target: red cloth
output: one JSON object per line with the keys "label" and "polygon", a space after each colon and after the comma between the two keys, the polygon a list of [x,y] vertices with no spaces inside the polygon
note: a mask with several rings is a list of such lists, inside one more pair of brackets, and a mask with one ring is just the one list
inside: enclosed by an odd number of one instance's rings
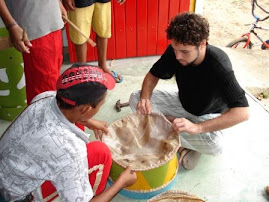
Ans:
{"label": "red cloth", "polygon": [[[88,144],[87,145],[87,149],[88,163],[89,169],[94,167],[96,165],[100,165],[100,164],[104,165],[103,173],[102,176],[101,181],[96,191],[95,195],[97,195],[103,192],[106,186],[107,180],[109,176],[110,169],[112,164],[112,160],[111,153],[108,147],[103,143],[99,141],[95,141]],[[47,197],[53,196],[51,195],[56,192],[56,190],[52,183],[49,181],[45,181],[41,186],[42,195],[44,199]],[[89,174],[89,180],[92,187],[93,187],[95,182],[97,170]],[[50,202],[58,196],[58,194],[46,201]]]}
{"label": "red cloth", "polygon": [[43,92],[51,90],[56,90],[56,82],[59,76],[60,72],[60,68],[62,64],[63,59],[62,50],[62,33],[60,29],[56,31],[42,37],[31,41],[33,47],[30,48],[30,54],[26,53],[23,53],[24,67],[25,76],[26,82],[26,88],[27,104],[30,104],[31,100],[37,95]]}

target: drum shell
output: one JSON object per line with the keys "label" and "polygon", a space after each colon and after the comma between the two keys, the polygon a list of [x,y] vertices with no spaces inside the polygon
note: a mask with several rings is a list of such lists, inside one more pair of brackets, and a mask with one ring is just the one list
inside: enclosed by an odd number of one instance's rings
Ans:
{"label": "drum shell", "polygon": [[[123,195],[130,198],[143,199],[148,199],[171,188],[172,183],[177,173],[178,167],[178,159],[176,154],[170,161],[163,165],[159,167],[144,171],[136,171],[137,177],[137,181],[132,185],[124,189],[121,193]],[[121,167],[121,166],[114,162],[113,162],[110,173],[110,179],[113,183],[114,182],[124,170],[125,168]]]}

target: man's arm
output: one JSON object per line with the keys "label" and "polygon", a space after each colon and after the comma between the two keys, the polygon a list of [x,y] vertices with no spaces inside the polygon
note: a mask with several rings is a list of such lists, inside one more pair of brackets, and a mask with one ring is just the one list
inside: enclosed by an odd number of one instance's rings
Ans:
{"label": "man's arm", "polygon": [[11,15],[8,9],[4,0],[0,0],[0,15],[5,25],[9,32],[11,40],[12,43],[17,50],[23,52],[30,53],[30,48],[32,45],[28,39],[22,40],[23,38],[23,30],[17,23]]}
{"label": "man's arm", "polygon": [[139,113],[146,114],[150,114],[152,110],[150,99],[152,94],[153,90],[157,84],[159,80],[160,79],[154,76],[149,72],[144,79],[141,92],[140,99],[140,100],[137,105],[137,112]]}
{"label": "man's arm", "polygon": [[173,121],[173,125],[174,129],[178,132],[183,132],[183,131],[194,135],[197,134],[215,131],[217,131],[231,127],[235,125],[244,121],[248,120],[249,116],[249,107],[234,107],[236,108],[231,108],[226,112],[220,116],[219,117],[208,120],[195,124],[184,118],[177,118]]}

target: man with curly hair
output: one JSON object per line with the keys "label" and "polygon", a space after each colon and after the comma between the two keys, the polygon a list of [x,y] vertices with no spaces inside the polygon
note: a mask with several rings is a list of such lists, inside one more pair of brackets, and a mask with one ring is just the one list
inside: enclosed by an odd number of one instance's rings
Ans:
{"label": "man with curly hair", "polygon": [[[166,31],[167,37],[172,42],[158,61],[152,67],[144,79],[141,91],[133,92],[130,98],[130,105],[133,111],[144,114],[149,114],[152,112],[158,112],[162,113],[171,121],[174,128],[179,134],[181,142],[180,155],[179,162],[184,168],[189,170],[195,167],[200,158],[201,154],[218,154],[222,152],[222,134],[220,130],[233,126],[248,119],[249,115],[248,102],[245,96],[245,93],[238,83],[233,72],[231,63],[226,53],[217,47],[208,44],[209,29],[209,25],[206,19],[197,14],[191,13],[184,13],[176,16],[171,22]],[[160,78],[161,79],[170,79],[175,76],[178,90],[168,91],[154,90]]]}

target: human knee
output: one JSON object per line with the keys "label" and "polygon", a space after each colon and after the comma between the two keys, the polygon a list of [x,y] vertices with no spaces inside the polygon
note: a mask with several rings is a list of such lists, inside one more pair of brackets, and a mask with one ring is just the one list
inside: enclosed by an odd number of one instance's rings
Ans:
{"label": "human knee", "polygon": [[132,110],[132,111],[136,111],[136,107],[140,99],[140,96],[141,90],[136,90],[138,91],[134,91],[130,96],[129,100],[129,104]]}
{"label": "human knee", "polygon": [[88,155],[92,156],[101,160],[101,161],[110,162],[112,163],[112,159],[111,152],[107,145],[105,143],[98,141],[94,141],[87,144],[87,149],[89,154]]}

